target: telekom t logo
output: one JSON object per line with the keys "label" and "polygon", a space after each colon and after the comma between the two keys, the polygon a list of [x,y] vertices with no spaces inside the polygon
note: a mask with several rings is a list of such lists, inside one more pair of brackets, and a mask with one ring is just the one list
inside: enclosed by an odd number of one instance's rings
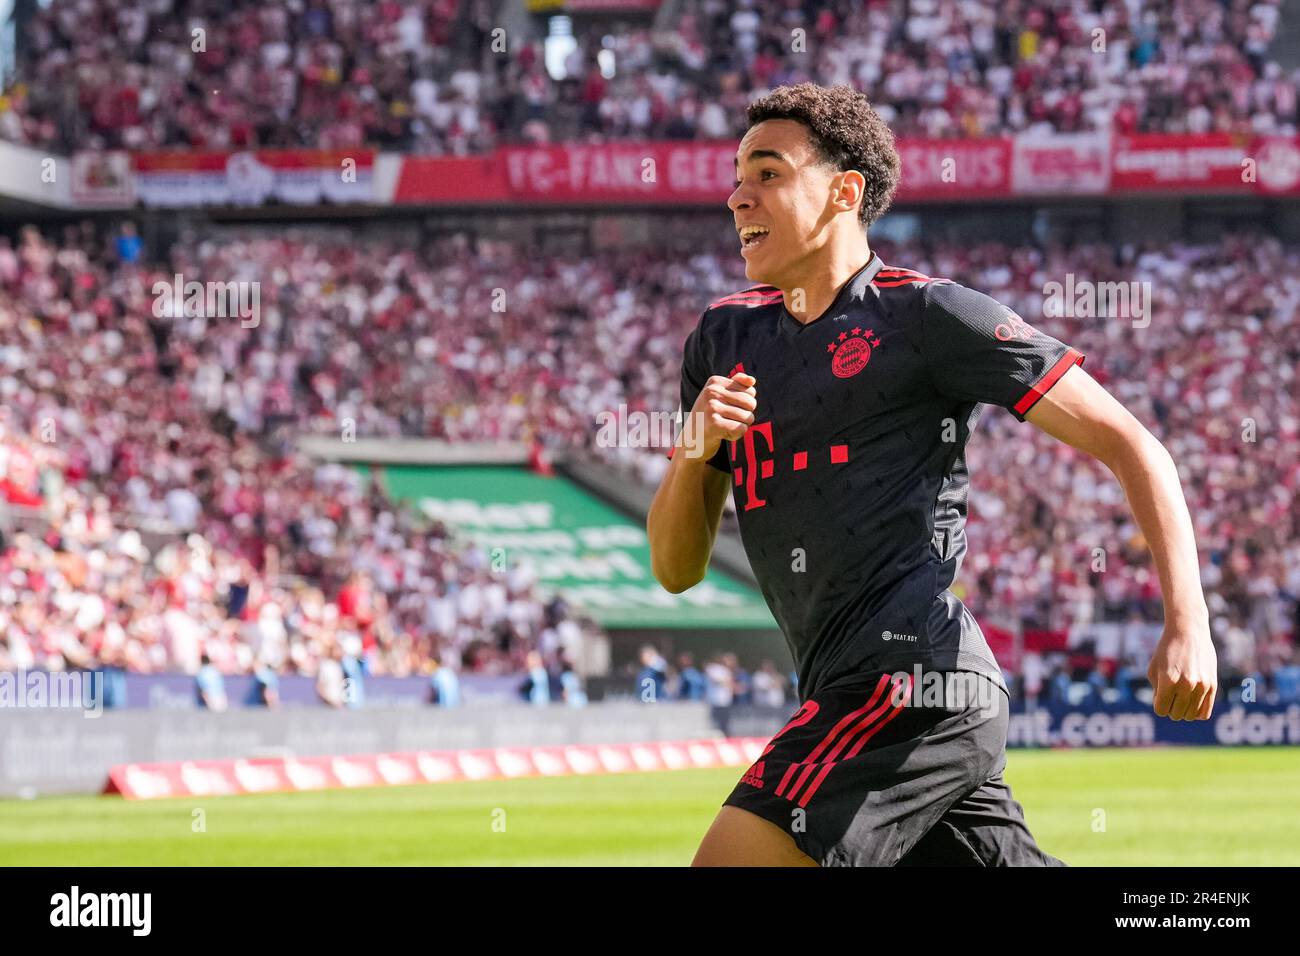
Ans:
{"label": "telekom t logo", "polygon": [[[763,507],[769,502],[758,495],[758,480],[771,478],[775,470],[773,454],[775,450],[771,421],[751,425],[741,440],[730,443],[730,455],[734,485],[738,487],[743,484],[745,492],[744,512]],[[829,460],[831,465],[839,465],[848,462],[848,444],[831,444],[829,448]],[[789,461],[793,472],[805,471],[808,467],[809,452],[796,450]],[[766,453],[759,449],[755,435],[761,436],[766,442]],[[743,454],[743,462],[737,461]]]}
{"label": "telekom t logo", "polygon": [[[756,423],[748,428],[741,441],[731,443],[731,456],[734,481],[738,486],[744,480],[746,495],[745,511],[765,506],[767,500],[757,497],[757,482],[760,475],[764,479],[772,477],[774,469],[773,459],[769,456],[759,460],[757,456],[755,434],[762,435],[766,441],[768,453],[773,452],[772,422]],[[743,444],[745,464],[742,469],[736,467],[737,449]]]}

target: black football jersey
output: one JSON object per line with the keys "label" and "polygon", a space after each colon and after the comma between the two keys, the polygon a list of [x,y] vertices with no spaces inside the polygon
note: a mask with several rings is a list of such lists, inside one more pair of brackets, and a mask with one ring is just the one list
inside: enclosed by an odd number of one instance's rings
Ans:
{"label": "black football jersey", "polygon": [[963,451],[985,404],[1003,406],[1020,420],[1082,354],[1036,329],[991,297],[948,280],[887,266],[874,254],[820,317],[804,325],[788,314],[779,289],[759,285],[711,303],[686,341],[681,378],[681,409],[689,412],[709,376],[749,372],[757,380],[757,417],[741,440],[723,443],[709,465],[730,474],[742,541],[765,599],[786,638],[797,667],[801,700],[840,677],[867,670],[928,668],[980,672],[1004,687],[1002,675],[977,622],[951,590],[964,553],[969,480]]}

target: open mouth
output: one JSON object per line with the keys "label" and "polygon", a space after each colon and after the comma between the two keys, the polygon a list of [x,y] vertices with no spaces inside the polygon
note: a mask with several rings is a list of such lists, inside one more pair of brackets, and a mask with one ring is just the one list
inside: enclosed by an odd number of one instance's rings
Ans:
{"label": "open mouth", "polygon": [[769,233],[769,228],[762,226],[754,225],[743,226],[738,230],[742,246],[742,251],[751,251],[755,249],[765,241]]}

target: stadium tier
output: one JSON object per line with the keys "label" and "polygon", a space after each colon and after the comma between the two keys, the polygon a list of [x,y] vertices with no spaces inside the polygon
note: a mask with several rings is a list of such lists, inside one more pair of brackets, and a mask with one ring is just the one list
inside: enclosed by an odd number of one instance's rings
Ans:
{"label": "stadium tier", "polygon": [[[288,444],[299,433],[536,443],[554,457],[578,451],[651,488],[665,469],[664,448],[602,442],[601,418],[675,411],[677,353],[704,305],[745,284],[722,243],[685,258],[614,252],[576,257],[542,255],[525,245],[457,237],[412,244],[377,237],[359,245],[342,233],[199,232],[172,245],[167,262],[142,255],[129,226],[108,241],[74,228],[56,240],[28,227],[15,245],[0,239],[0,349],[5,416],[0,461],[7,500],[47,512],[48,526],[6,535],[0,590],[0,668],[117,666],[136,672],[198,672],[205,654],[220,671],[249,673],[257,664],[314,677],[330,656],[356,658],[370,675],[419,675],[438,657],[471,673],[522,667],[536,649],[556,668],[595,624],[539,593],[528,566],[492,568],[488,549],[458,538],[347,467],[311,461]],[[1295,700],[1300,664],[1292,644],[1300,582],[1297,486],[1300,482],[1300,422],[1290,328],[1300,296],[1300,248],[1273,240],[1227,237],[1210,244],[1028,246],[879,243],[881,257],[984,290],[1027,317],[1044,313],[1043,284],[1073,272],[1099,282],[1145,280],[1159,289],[1151,325],[1084,316],[1034,319],[1088,355],[1088,367],[1155,430],[1184,468],[1224,670]],[[1158,635],[1162,609],[1151,559],[1113,481],[1101,466],[1000,415],[988,415],[969,453],[979,498],[969,520],[973,547],[957,590],[984,625],[1000,661],[1024,694],[1066,696],[1072,678],[1101,690],[1140,684],[1142,655]],[[264,276],[256,327],[225,316],[178,314],[155,289],[177,275]],[[711,698],[754,695],[749,669],[720,658],[703,672]],[[154,520],[177,535],[155,555],[143,548],[139,528]],[[1260,454],[1240,455],[1242,430],[1256,429]]]}
{"label": "stadium tier", "polygon": [[256,2],[57,0],[25,11],[17,62],[0,99],[0,137],[48,149],[205,149],[382,147],[421,153],[476,154],[502,144],[593,140],[728,139],[740,134],[745,105],[763,90],[792,82],[851,83],[864,91],[897,135],[941,138],[1084,131],[1295,134],[1297,122],[1296,63],[1280,64],[1275,47],[1281,0],[1135,0],[1127,3],[888,0],[764,4],[754,0],[691,0],[643,6],[620,21],[578,19],[569,44],[548,44],[543,28],[505,28],[516,5],[490,0],[365,3],[351,0],[279,5]]}

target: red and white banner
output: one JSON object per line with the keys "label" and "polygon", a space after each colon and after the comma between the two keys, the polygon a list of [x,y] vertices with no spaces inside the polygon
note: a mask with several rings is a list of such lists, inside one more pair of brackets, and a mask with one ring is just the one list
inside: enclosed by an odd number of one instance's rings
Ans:
{"label": "red and white banner", "polygon": [[103,792],[131,799],[148,799],[419,784],[461,780],[509,779],[518,777],[559,776],[699,768],[747,766],[757,760],[768,742],[767,738],[722,738],[685,741],[503,748],[453,751],[429,751],[343,756],[260,758],[117,765],[111,768]]}
{"label": "red and white banner", "polygon": [[1111,160],[1110,137],[1104,133],[1079,133],[1036,136],[1019,136],[1015,138],[1012,180],[1012,192],[1018,195],[1095,195],[1107,193],[1110,183]]}
{"label": "red and white banner", "polygon": [[391,201],[396,204],[431,205],[460,205],[503,204],[510,200],[498,153],[476,157],[437,157],[415,156],[402,158]]}
{"label": "red and white banner", "polygon": [[[570,205],[587,203],[721,205],[734,188],[735,142],[691,143],[658,142],[504,148],[491,158],[413,157],[404,160],[393,198],[399,204],[553,203]],[[900,140],[898,146],[902,162],[901,201],[1010,195],[1012,139],[983,140]]]}
{"label": "red and white banner", "polygon": [[71,164],[72,178],[70,194],[74,204],[84,208],[120,208],[135,205],[135,181],[133,173],[131,154],[125,151],[80,152],[73,156]]}
{"label": "red and white banner", "polygon": [[1291,194],[1300,193],[1300,137],[1262,137],[1253,144],[1252,153],[1256,166],[1257,187],[1260,192],[1272,194]]}
{"label": "red and white banner", "polygon": [[592,202],[676,203],[723,202],[734,188],[735,143],[660,142],[508,148],[500,151],[507,189],[512,198],[531,202],[561,202],[570,204]]}
{"label": "red and white banner", "polygon": [[[735,142],[654,142],[507,147],[485,156],[429,157],[354,151],[271,150],[231,154],[178,152],[132,155],[133,177],[122,178],[123,154],[78,154],[73,161],[75,201],[87,206],[128,205],[137,198],[148,206],[257,205],[273,202],[308,206],[329,203],[512,207],[533,205],[722,207],[733,188]],[[1099,196],[1158,191],[1189,194],[1300,193],[1300,137],[1260,137],[1248,140],[1226,134],[1150,134],[1112,137],[1109,133],[1078,133],[967,140],[898,139],[902,169],[898,202],[1088,195]]]}
{"label": "red and white banner", "polygon": [[1011,192],[1011,172],[1013,141],[1009,138],[970,140],[943,140],[901,139],[896,144],[901,162],[901,180],[896,196],[897,201],[922,201],[981,197],[1009,196]]}
{"label": "red and white banner", "polygon": [[184,207],[210,205],[233,206],[256,206],[272,200],[299,205],[365,203],[374,201],[374,152],[369,150],[268,150],[242,153],[182,152],[135,154],[134,159],[136,190],[145,206]]}
{"label": "red and white banner", "polygon": [[1116,137],[1112,166],[1111,186],[1113,191],[1192,191],[1210,189],[1215,191],[1250,190],[1248,181],[1243,174],[1245,161],[1248,157],[1248,143],[1229,134],[1182,135],[1178,134],[1148,134]]}

